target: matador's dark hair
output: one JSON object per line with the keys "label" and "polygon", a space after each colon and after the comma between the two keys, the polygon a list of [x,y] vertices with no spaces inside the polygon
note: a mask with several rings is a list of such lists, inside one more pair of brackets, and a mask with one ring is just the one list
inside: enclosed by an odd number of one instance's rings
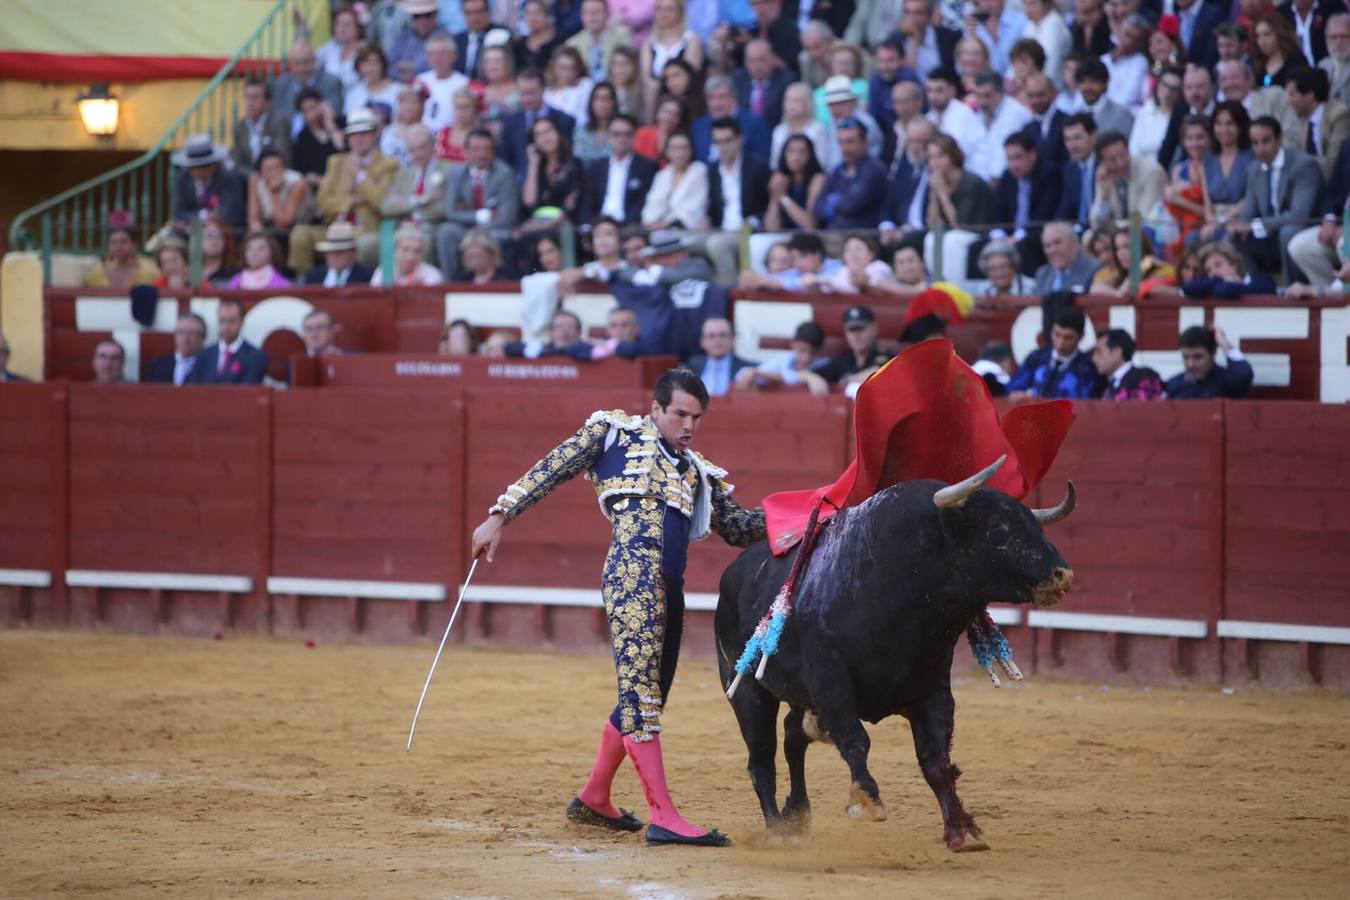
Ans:
{"label": "matador's dark hair", "polygon": [[654,386],[653,400],[664,409],[672,402],[674,390],[681,390],[693,396],[706,409],[709,403],[709,395],[706,387],[700,377],[687,368],[673,368],[662,374]]}

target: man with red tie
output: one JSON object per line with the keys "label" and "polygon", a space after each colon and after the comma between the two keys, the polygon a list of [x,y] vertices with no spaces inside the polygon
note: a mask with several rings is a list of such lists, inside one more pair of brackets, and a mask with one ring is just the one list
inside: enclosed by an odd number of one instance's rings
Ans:
{"label": "man with red tie", "polygon": [[475,227],[487,229],[504,249],[520,219],[520,194],[513,170],[496,156],[496,142],[490,131],[480,128],[470,132],[466,142],[466,164],[455,167],[446,184],[444,194],[445,221],[436,228],[436,246],[441,267],[448,277],[459,271],[459,244],[468,230]]}
{"label": "man with red tie", "polygon": [[244,315],[242,303],[238,299],[227,298],[219,301],[217,310],[218,342],[202,350],[189,378],[191,384],[261,384],[267,372],[268,359],[265,353],[241,337]]}
{"label": "man with red tie", "polygon": [[744,67],[735,70],[732,75],[737,97],[737,105],[764,119],[770,129],[781,121],[783,110],[783,98],[786,88],[794,80],[791,72],[778,62],[769,43],[761,39],[754,39],[746,45]]}

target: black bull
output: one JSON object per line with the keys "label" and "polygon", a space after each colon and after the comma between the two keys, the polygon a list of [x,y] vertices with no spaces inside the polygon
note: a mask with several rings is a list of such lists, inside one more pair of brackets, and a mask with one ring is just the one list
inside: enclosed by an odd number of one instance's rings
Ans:
{"label": "black bull", "polygon": [[[870,740],[862,724],[901,714],[910,722],[918,763],[941,808],[946,843],[952,850],[985,849],[980,831],[956,794],[955,784],[960,772],[950,759],[955,706],[949,683],[953,652],[961,635],[991,601],[1051,605],[1070,587],[1073,573],[1041,528],[1070,514],[1075,502],[1072,483],[1064,503],[1052,510],[1031,510],[1004,493],[982,487],[998,468],[998,463],[957,486],[919,480],[887,488],[859,506],[840,511],[825,529],[803,573],[779,647],[760,680],[746,675],[731,700],[749,755],[748,770],[770,831],[790,835],[806,829],[810,810],[803,771],[806,748],[813,739],[833,743],[849,768],[852,781],[849,816],[884,820],[885,809],[867,763]],[[734,662],[787,577],[796,552],[775,559],[764,541],[747,549],[723,574],[715,625],[723,689],[735,678]],[[776,789],[777,713],[781,702],[791,707],[784,720],[784,750],[790,776],[790,792],[780,813]]]}

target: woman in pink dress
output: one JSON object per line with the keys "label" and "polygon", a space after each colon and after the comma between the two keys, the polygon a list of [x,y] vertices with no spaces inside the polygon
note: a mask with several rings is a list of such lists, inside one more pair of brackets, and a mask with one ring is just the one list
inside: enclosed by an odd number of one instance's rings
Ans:
{"label": "woman in pink dress", "polygon": [[279,272],[280,260],[280,249],[276,242],[269,234],[259,231],[252,231],[245,236],[243,244],[243,254],[244,268],[228,282],[228,287],[232,289],[259,290],[289,287],[291,283]]}

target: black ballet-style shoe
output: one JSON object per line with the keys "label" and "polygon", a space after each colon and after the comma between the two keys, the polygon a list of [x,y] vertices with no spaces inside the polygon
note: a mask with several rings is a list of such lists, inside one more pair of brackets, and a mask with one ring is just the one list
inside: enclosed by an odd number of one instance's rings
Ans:
{"label": "black ballet-style shoe", "polygon": [[576,824],[598,827],[620,832],[635,832],[642,829],[643,823],[628,811],[620,809],[622,815],[616,818],[606,816],[590,808],[578,797],[574,797],[566,811],[567,820]]}
{"label": "black ballet-style shoe", "polygon": [[679,845],[703,847],[727,847],[731,845],[731,839],[716,829],[712,829],[702,835],[696,836],[684,836],[658,825],[652,824],[647,827],[646,841],[649,846]]}

